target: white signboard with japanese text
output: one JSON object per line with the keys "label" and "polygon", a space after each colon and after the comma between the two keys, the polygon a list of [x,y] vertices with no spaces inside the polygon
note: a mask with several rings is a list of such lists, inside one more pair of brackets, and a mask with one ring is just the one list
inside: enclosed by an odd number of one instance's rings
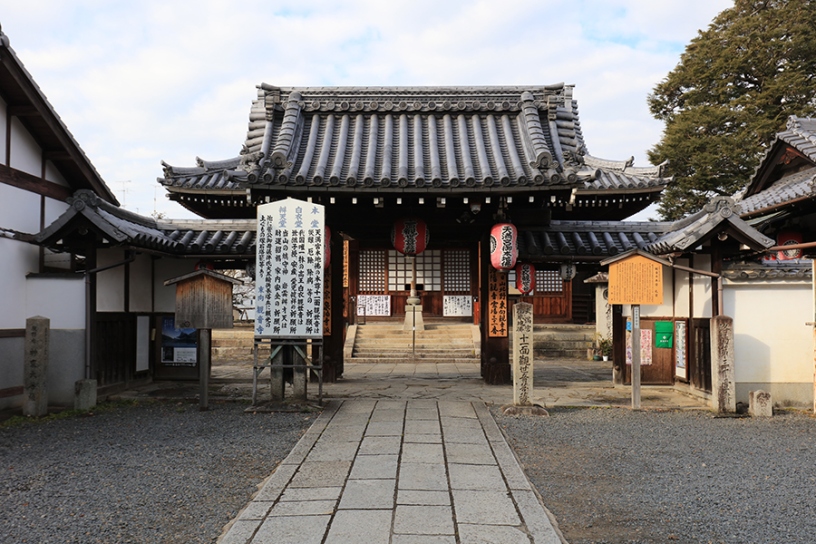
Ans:
{"label": "white signboard with japanese text", "polygon": [[391,299],[390,295],[358,295],[357,302],[357,315],[362,317],[365,316],[391,316]]}
{"label": "white signboard with japanese text", "polygon": [[325,217],[325,206],[288,198],[284,200],[259,206],[256,246],[256,307],[255,336],[263,338],[322,338],[323,310],[324,233]]}
{"label": "white signboard with japanese text", "polygon": [[462,296],[456,295],[445,295],[443,298],[443,316],[448,317],[468,317],[472,316],[472,297],[469,295]]}

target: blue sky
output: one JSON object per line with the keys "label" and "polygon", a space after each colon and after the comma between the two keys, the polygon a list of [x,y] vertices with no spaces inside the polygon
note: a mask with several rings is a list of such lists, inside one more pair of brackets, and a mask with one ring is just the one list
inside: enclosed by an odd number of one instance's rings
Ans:
{"label": "blue sky", "polygon": [[660,137],[662,125],[650,116],[646,102],[647,93],[676,65],[685,45],[721,11],[733,5],[731,0],[506,0],[502,1],[390,0],[335,1],[331,0],[245,0],[238,2],[205,0],[117,2],[106,0],[0,0],[0,23],[11,45],[115,194],[130,209],[146,215],[156,210],[173,217],[190,217],[189,213],[167,200],[155,180],[162,174],[161,161],[180,166],[194,165],[196,155],[211,161],[236,156],[245,136],[250,105],[261,82],[282,86],[317,85],[499,85],[575,83],[584,136],[591,154],[602,158],[624,159],[634,155],[636,165],[647,165],[646,152]]}

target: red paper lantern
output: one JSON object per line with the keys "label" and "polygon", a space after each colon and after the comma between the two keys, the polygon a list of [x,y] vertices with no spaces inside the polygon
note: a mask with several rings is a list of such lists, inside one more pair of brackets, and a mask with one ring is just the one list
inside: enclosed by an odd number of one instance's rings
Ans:
{"label": "red paper lantern", "polygon": [[401,253],[407,255],[417,255],[422,253],[426,248],[429,242],[429,232],[424,221],[416,218],[405,218],[396,221],[392,229],[391,238],[394,248]]}
{"label": "red paper lantern", "polygon": [[517,238],[518,236],[516,227],[508,223],[501,223],[493,226],[490,235],[490,257],[492,266],[498,270],[510,270],[515,266],[518,257]]}
{"label": "red paper lantern", "polygon": [[[802,243],[802,234],[799,232],[788,231],[778,232],[777,239],[777,245],[780,246],[800,244]],[[790,260],[802,258],[802,249],[794,249],[792,250],[785,250],[777,252],[776,258],[779,260]]]}
{"label": "red paper lantern", "polygon": [[522,294],[526,295],[532,293],[535,289],[535,267],[531,264],[526,264],[518,263],[515,269],[516,277],[516,287]]}
{"label": "red paper lantern", "polygon": [[331,232],[328,226],[324,226],[324,237],[324,269],[328,269],[330,264],[331,254],[330,242],[331,240]]}

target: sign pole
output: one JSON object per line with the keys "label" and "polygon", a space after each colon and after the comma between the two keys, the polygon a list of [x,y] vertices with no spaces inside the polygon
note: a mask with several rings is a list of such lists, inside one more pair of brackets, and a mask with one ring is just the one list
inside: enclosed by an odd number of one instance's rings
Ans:
{"label": "sign pole", "polygon": [[632,410],[639,410],[641,407],[641,353],[640,314],[640,304],[631,304],[632,316],[632,367],[631,371],[632,395]]}

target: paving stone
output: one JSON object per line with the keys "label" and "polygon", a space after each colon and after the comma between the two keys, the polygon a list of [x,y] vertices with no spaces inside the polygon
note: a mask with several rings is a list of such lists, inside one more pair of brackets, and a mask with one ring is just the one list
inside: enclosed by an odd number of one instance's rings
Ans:
{"label": "paving stone", "polygon": [[449,490],[445,466],[440,464],[412,463],[400,462],[399,481],[399,489],[426,490],[438,490],[445,491]]}
{"label": "paving stone", "polygon": [[444,464],[445,460],[442,444],[414,443],[404,443],[402,453],[402,462],[425,463],[433,463]]}
{"label": "paving stone", "polygon": [[505,442],[504,436],[489,411],[486,405],[482,402],[473,402],[472,404],[483,427],[484,431],[490,442]]}
{"label": "paving stone", "polygon": [[357,399],[351,400],[344,401],[342,405],[337,411],[337,415],[354,413],[358,414],[363,413],[370,413],[374,408],[377,401],[371,400],[362,400]]}
{"label": "paving stone", "polygon": [[434,419],[435,420],[407,420],[405,423],[405,434],[440,434],[441,432],[440,426],[438,420]]}
{"label": "paving stone", "polygon": [[535,544],[561,544],[562,541],[549,518],[546,510],[539,500],[534,491],[512,491],[512,496],[515,501],[529,532],[533,537]]}
{"label": "paving stone", "polygon": [[238,519],[243,521],[250,520],[260,520],[264,519],[272,507],[275,503],[272,501],[262,501],[252,500],[239,515]]}
{"label": "paving stone", "polygon": [[394,500],[396,480],[392,479],[390,480],[348,480],[343,493],[341,497],[338,509],[392,509],[394,506]]}
{"label": "paving stone", "polygon": [[431,491],[413,490],[399,489],[397,497],[397,504],[410,505],[439,506],[451,506],[450,491]]}
{"label": "paving stone", "polygon": [[321,438],[314,447],[307,457],[305,462],[330,461],[353,461],[359,446],[358,442],[347,442],[325,441]]}
{"label": "paving stone", "polygon": [[455,417],[476,418],[477,416],[475,410],[469,403],[448,401],[439,401],[438,404],[440,415],[444,417]]}
{"label": "paving stone", "polygon": [[262,501],[267,500],[272,501],[277,500],[281,493],[290,481],[298,469],[300,465],[278,465],[276,470],[271,474],[263,484],[261,489],[254,500]]}
{"label": "paving stone", "polygon": [[396,534],[392,536],[391,544],[456,544],[455,536],[445,535],[398,535]]}
{"label": "paving stone", "polygon": [[421,420],[432,420],[436,421],[439,417],[438,412],[435,408],[412,408],[410,404],[406,412],[406,420],[418,421]]}
{"label": "paving stone", "polygon": [[407,403],[407,410],[416,409],[424,409],[437,411],[437,401],[434,399],[419,399],[415,400],[409,400]]}
{"label": "paving stone", "polygon": [[339,498],[343,488],[338,486],[338,487],[297,488],[288,487],[280,497],[280,501],[301,501],[324,500],[335,500]]}
{"label": "paving stone", "polygon": [[372,413],[370,417],[370,422],[402,422],[405,418],[405,413],[404,409],[383,409],[377,408]]}
{"label": "paving stone", "polygon": [[268,517],[263,523],[252,541],[253,544],[265,544],[274,542],[276,544],[321,544],[331,516],[294,516]]}
{"label": "paving stone", "polygon": [[477,419],[457,417],[442,417],[441,420],[442,428],[446,431],[460,429],[468,429],[475,432],[484,433],[481,421]]}
{"label": "paving stone", "polygon": [[517,459],[507,443],[493,443],[494,454],[505,477],[507,484],[510,489],[528,490],[532,489],[531,485],[519,464]]}
{"label": "paving stone", "polygon": [[512,500],[508,496],[507,491],[481,491],[453,490],[453,502],[456,514],[457,523],[467,523],[491,525],[509,525],[514,526],[522,524]]}
{"label": "paving stone", "polygon": [[250,540],[258,527],[260,526],[261,522],[260,520],[239,520],[241,519],[235,521],[227,533],[219,542],[219,544],[247,544]]}
{"label": "paving stone", "polygon": [[404,410],[406,406],[407,401],[401,400],[378,400],[376,406],[377,409],[394,410]]}
{"label": "paving stone", "polygon": [[358,455],[400,454],[402,442],[401,436],[368,436],[363,438],[359,450]]}
{"label": "paving stone", "polygon": [[496,465],[497,462],[492,450],[487,444],[476,444],[454,443],[447,442],[444,446],[448,463],[483,465]]}
{"label": "paving stone", "polygon": [[365,436],[401,436],[403,433],[403,422],[371,422],[368,426],[365,432]]}
{"label": "paving stone", "polygon": [[454,525],[450,506],[431,506],[397,505],[394,517],[394,534],[434,535],[454,535]]}
{"label": "paving stone", "polygon": [[397,475],[398,459],[398,455],[392,454],[385,455],[358,455],[354,461],[349,479],[395,479]]}
{"label": "paving stone", "polygon": [[476,525],[471,524],[457,524],[461,544],[530,544],[530,540],[526,534],[518,528],[506,526]]}
{"label": "paving stone", "polygon": [[445,443],[462,443],[484,445],[488,444],[487,440],[481,429],[473,429],[461,427],[446,427],[444,433],[444,439]]}
{"label": "paving stone", "polygon": [[450,474],[450,481],[451,489],[458,490],[499,490],[506,491],[507,489],[498,466],[490,465],[468,465],[449,463],[448,467]]}
{"label": "paving stone", "polygon": [[405,434],[403,440],[406,443],[429,443],[442,444],[442,434]]}
{"label": "paving stone", "polygon": [[[332,544],[359,544],[363,541],[367,544],[389,544],[392,515],[392,510],[340,510],[336,514],[330,527],[326,542]],[[277,544],[279,541],[269,541]]]}
{"label": "paving stone", "polygon": [[273,507],[269,513],[270,516],[294,516],[317,515],[331,515],[334,511],[336,504],[336,500],[311,500],[309,501],[280,501]]}
{"label": "paving stone", "polygon": [[319,436],[316,434],[308,439],[305,434],[282,462],[281,464],[290,465],[298,465],[303,462],[308,454],[311,450]]}
{"label": "paving stone", "polygon": [[351,465],[351,461],[334,461],[312,462],[307,461],[302,464],[290,484],[291,487],[329,487],[342,486],[345,482],[347,476]]}

